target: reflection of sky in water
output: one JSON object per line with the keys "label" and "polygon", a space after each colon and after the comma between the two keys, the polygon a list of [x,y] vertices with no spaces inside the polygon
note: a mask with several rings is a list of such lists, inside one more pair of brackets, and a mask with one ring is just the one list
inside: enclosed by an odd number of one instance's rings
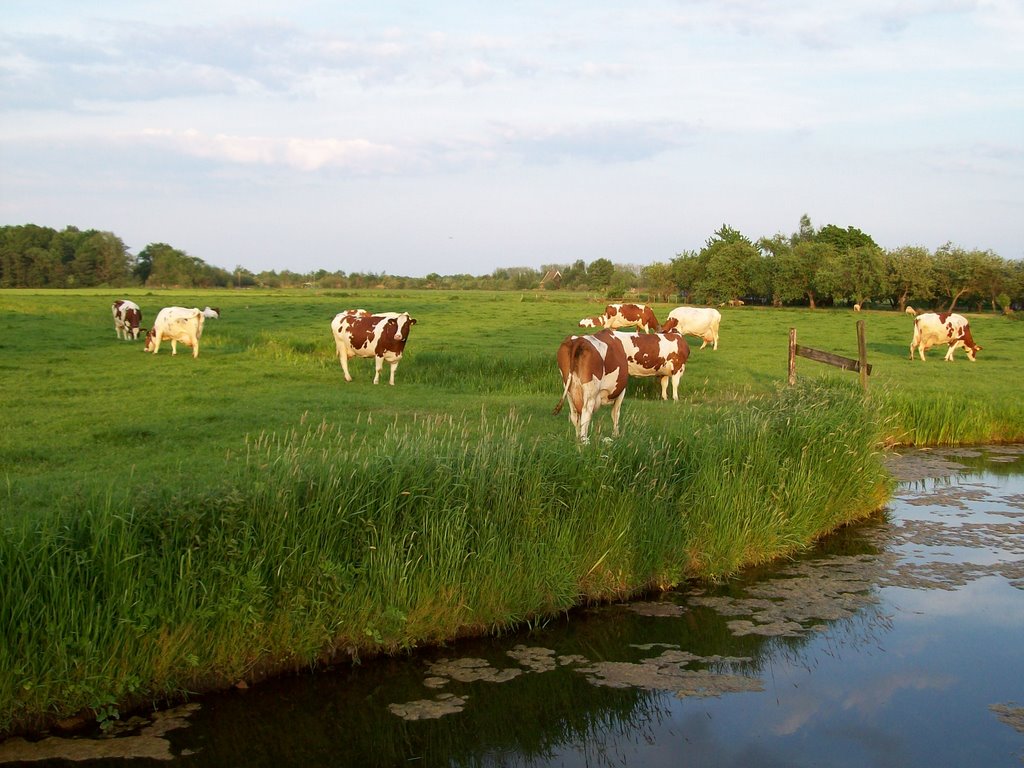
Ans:
{"label": "reflection of sky in water", "polygon": [[[661,697],[666,713],[635,739],[618,741],[607,764],[658,766],[695,765],[963,766],[1022,765],[1024,736],[997,722],[988,706],[1000,702],[1024,703],[1024,592],[1000,576],[978,575],[968,568],[962,582],[947,589],[893,586],[878,587],[879,604],[830,627],[794,652],[774,654],[762,672],[765,692],[698,700]],[[930,480],[898,493],[889,508],[897,536],[886,549],[898,555],[901,574],[936,563],[990,565],[1022,560],[1020,519],[1024,516],[1024,477],[973,476],[965,480]],[[899,531],[905,521],[940,525],[931,530],[936,543],[900,542]],[[987,528],[981,536],[958,528],[978,526],[1019,526],[996,547]],[[591,761],[561,753],[550,765],[594,765]],[[870,616],[890,616],[891,622],[873,622]],[[949,544],[959,538],[969,539],[964,546]]]}

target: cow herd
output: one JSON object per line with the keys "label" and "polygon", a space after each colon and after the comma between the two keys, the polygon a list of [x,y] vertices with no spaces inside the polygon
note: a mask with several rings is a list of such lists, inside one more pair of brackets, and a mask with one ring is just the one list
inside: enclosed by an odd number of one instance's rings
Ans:
{"label": "cow herd", "polygon": [[137,303],[124,299],[117,299],[111,306],[115,331],[118,339],[137,340],[140,333],[145,332],[143,350],[154,354],[158,352],[161,341],[166,340],[171,343],[172,355],[176,355],[176,347],[179,342],[192,348],[193,358],[198,357],[200,340],[205,319],[220,317],[220,309],[207,306],[203,310],[173,306],[161,308],[149,330],[141,328],[142,312]]}
{"label": "cow herd", "polygon": [[[714,308],[678,307],[670,311],[664,323],[659,324],[653,310],[645,304],[617,303],[607,305],[601,315],[584,318],[577,324],[582,328],[601,328],[593,334],[567,336],[559,346],[556,357],[563,384],[562,395],[553,412],[557,414],[565,401],[569,403],[569,416],[579,440],[586,444],[593,415],[603,405],[611,405],[614,436],[619,434],[620,413],[629,377],[659,377],[662,400],[668,400],[668,388],[671,383],[673,400],[678,400],[678,387],[691,351],[684,337],[692,336],[702,340],[701,351],[709,344],[717,351],[721,314]],[[375,359],[374,385],[379,383],[384,362],[390,365],[389,385],[395,385],[395,373],[404,352],[412,326],[418,322],[407,312],[370,312],[361,308],[339,312],[330,323],[345,381],[352,382],[348,362],[353,356]],[[917,313],[909,306],[906,311],[914,317],[914,333],[910,348],[911,361],[916,349],[923,361],[928,348],[947,343],[946,361],[951,361],[956,348],[962,346],[972,362],[982,348],[974,342],[966,318],[952,313]],[[161,309],[149,330],[145,332],[144,351],[157,353],[162,340],[170,341],[173,356],[178,342],[192,348],[193,358],[197,357],[205,319],[220,318],[219,308],[187,308],[171,306]],[[142,311],[133,301],[118,299],[111,306],[117,339],[137,339],[141,331]],[[637,332],[622,332],[627,327],[637,328]]]}

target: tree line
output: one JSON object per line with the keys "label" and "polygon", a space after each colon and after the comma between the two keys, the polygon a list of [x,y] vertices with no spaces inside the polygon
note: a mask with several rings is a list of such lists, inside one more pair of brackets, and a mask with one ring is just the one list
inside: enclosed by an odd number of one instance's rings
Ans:
{"label": "tree line", "polygon": [[148,287],[153,288],[213,288],[217,287],[420,288],[518,290],[577,290],[597,293],[606,298],[637,298],[705,304],[740,303],[818,306],[846,305],[883,306],[903,310],[909,303],[952,310],[958,307],[1003,311],[1024,306],[1024,261],[1005,259],[989,250],[966,249],[948,242],[933,251],[917,245],[884,250],[858,228],[829,225],[816,229],[804,214],[795,233],[751,239],[724,223],[698,251],[684,251],[667,261],[645,265],[615,264],[606,258],[533,267],[503,267],[485,275],[431,273],[423,277],[401,277],[383,273],[316,270],[308,273],[270,270],[255,273],[239,265],[232,271],[213,266],[165,243],[151,243],[133,255],[118,236],[110,232],[67,227],[61,231],[31,224],[0,227],[0,288]]}

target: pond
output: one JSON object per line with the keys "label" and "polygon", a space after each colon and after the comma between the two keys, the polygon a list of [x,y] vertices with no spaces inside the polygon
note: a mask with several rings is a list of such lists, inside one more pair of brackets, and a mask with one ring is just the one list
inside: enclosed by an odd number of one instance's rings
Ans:
{"label": "pond", "polygon": [[893,459],[892,468],[901,484],[884,514],[830,537],[805,556],[751,571],[722,585],[690,585],[650,600],[583,610],[514,636],[453,644],[446,648],[271,681],[252,688],[211,695],[149,718],[134,718],[103,737],[49,738],[32,744],[16,738],[0,745],[0,763],[112,766],[666,766],[1022,766],[1024,756],[1024,445],[981,449],[914,451]]}

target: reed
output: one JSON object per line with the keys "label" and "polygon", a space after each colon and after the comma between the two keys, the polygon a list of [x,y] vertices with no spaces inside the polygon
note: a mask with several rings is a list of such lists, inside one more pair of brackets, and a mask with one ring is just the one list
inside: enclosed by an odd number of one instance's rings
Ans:
{"label": "reed", "polygon": [[853,388],[810,385],[756,398],[746,405],[686,410],[654,431],[642,423],[618,441],[576,447],[562,435],[535,437],[517,414],[472,419],[434,416],[343,429],[325,422],[251,438],[218,486],[148,487],[65,499],[51,514],[24,518],[4,528],[0,547],[0,620],[5,642],[0,645],[0,728],[23,728],[85,709],[103,717],[135,702],[166,699],[335,658],[395,651],[463,635],[500,631],[590,602],[622,598],[692,578],[721,578],[741,567],[803,548],[824,531],[874,510],[889,488],[877,449],[880,427]]}

